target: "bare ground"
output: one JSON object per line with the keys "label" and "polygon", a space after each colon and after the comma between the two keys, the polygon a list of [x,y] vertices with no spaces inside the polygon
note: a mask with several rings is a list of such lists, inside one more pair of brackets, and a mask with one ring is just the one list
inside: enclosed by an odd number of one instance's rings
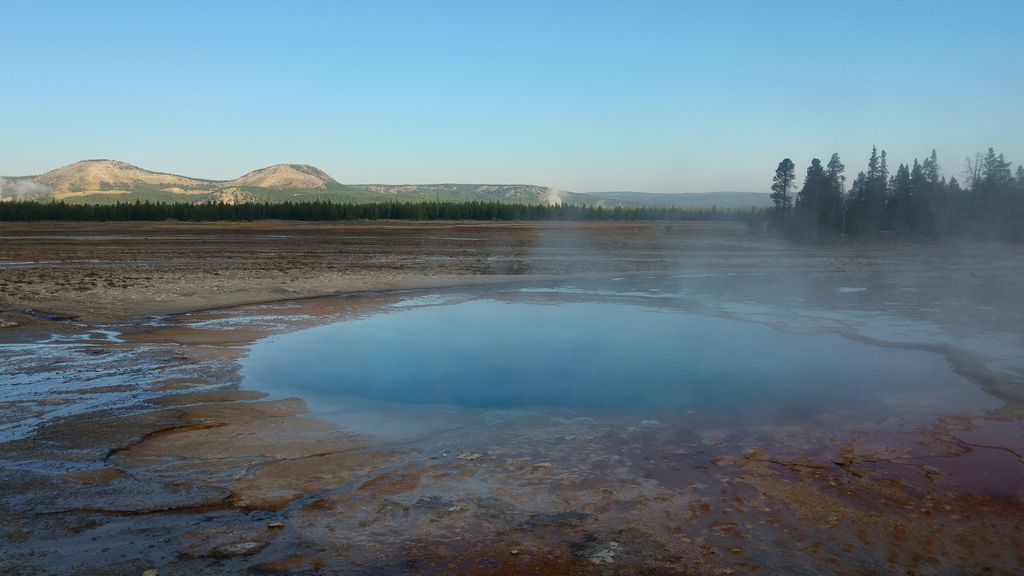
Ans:
{"label": "bare ground", "polygon": [[705,226],[684,224],[476,223],[345,223],[339,224],[262,222],[194,224],[168,223],[5,224],[0,235],[0,306],[10,312],[29,309],[103,322],[122,320],[142,315],[176,312],[256,302],[365,291],[452,285],[519,279],[523,276],[658,271],[674,263],[679,249],[713,245],[715,250],[736,251],[746,230],[741,226],[716,227],[710,238],[704,238]]}
{"label": "bare ground", "polygon": [[[45,353],[11,349],[0,372],[0,425],[11,436],[0,444],[0,508],[7,519],[0,531],[0,567],[7,573],[140,574],[151,567],[175,573],[743,574],[748,573],[1020,573],[1024,568],[1024,428],[1021,423],[1024,376],[1024,249],[973,243],[803,247],[748,236],[743,225],[642,223],[218,223],[217,224],[3,224],[0,254],[0,340],[35,341],[41,333],[87,334],[93,346]],[[145,316],[338,294],[377,294],[348,300],[310,300],[297,305],[307,318],[346,318],[394,300],[391,290],[529,282],[579,285],[648,274],[680,283],[696,311],[765,323],[782,329],[836,332],[868,342],[939,352],[1001,406],[983,413],[945,413],[923,428],[892,422],[834,422],[831,430],[804,424],[785,430],[717,430],[641,425],[628,419],[562,420],[544,417],[478,429],[478,438],[442,437],[438,445],[394,445],[304,416],[306,406],[297,399],[270,400],[238,387],[236,357],[257,337],[310,323],[272,320],[296,314],[296,304],[259,306],[147,321]],[[271,318],[230,331],[199,328],[203,321],[256,316]],[[114,342],[94,330],[112,322],[126,341]]]}

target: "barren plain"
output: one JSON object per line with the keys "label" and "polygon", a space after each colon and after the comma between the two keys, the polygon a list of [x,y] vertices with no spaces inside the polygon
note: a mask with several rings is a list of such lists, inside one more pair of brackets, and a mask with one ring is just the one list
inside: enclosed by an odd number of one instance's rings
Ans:
{"label": "barren plain", "polygon": [[[0,572],[6,574],[279,573],[340,574],[1020,574],[1024,567],[1024,247],[971,242],[809,246],[750,236],[743,225],[716,223],[319,223],[273,222],[196,224],[170,223],[6,224],[0,230],[0,512]],[[970,384],[968,404],[892,418],[836,413],[826,421],[702,426],[698,415],[658,421],[628,415],[527,411],[441,413],[379,406],[352,418],[415,423],[429,433],[394,439],[321,415],[302,398],[280,397],[247,387],[238,367],[252,343],[268,336],[368,315],[421,296],[483,294],[519,299],[518,287],[597,297],[638,298],[632,291],[603,296],[613,281],[672,296],[672,305],[694,313],[762,324],[781,331],[833,334],[878,346],[935,353]],[[896,407],[921,399],[885,398]]]}

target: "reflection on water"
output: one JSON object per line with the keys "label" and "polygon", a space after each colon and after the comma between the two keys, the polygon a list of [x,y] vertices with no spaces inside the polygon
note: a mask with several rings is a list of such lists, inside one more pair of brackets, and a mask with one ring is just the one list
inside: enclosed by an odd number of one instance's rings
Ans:
{"label": "reflection on water", "polygon": [[402,307],[372,316],[270,337],[254,344],[242,367],[249,385],[278,393],[314,397],[320,402],[344,404],[346,398],[412,405],[431,404],[490,409],[537,407],[754,417],[766,421],[802,419],[827,411],[862,410],[880,414],[895,412],[926,413],[977,406],[980,398],[974,387],[952,371],[943,357],[929,352],[873,346],[832,334],[793,334],[752,323],[618,301],[570,301],[547,303],[478,299],[446,304]]}

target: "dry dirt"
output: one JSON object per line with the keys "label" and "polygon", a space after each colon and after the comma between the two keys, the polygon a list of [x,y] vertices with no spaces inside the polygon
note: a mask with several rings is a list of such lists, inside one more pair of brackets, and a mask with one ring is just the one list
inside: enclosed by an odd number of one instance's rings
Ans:
{"label": "dry dirt", "polygon": [[[743,254],[747,246],[743,225],[657,224],[508,223],[343,223],[339,224],[259,222],[194,224],[170,223],[4,223],[0,229],[0,310],[11,313],[32,310],[79,318],[89,322],[119,321],[139,316],[332,294],[487,283],[569,275],[659,272],[676,266],[680,256],[695,250],[713,268],[716,259],[742,257],[725,265],[758,266],[759,254]],[[764,254],[772,253],[772,243],[766,243]]]}

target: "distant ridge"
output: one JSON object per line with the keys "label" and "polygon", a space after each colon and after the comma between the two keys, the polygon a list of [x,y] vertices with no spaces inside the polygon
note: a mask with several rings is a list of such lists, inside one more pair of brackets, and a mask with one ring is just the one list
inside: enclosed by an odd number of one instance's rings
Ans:
{"label": "distant ridge", "polygon": [[767,208],[772,204],[769,193],[723,191],[721,192],[693,193],[655,193],[633,192],[603,192],[585,193],[589,197],[603,200],[608,204],[626,206],[668,206],[703,208],[717,207],[722,208]]}
{"label": "distant ridge", "polygon": [[578,204],[589,204],[594,201],[579,194],[561,191],[547,186],[520,184],[470,184],[442,183],[440,184],[415,184],[393,185],[379,184],[353,185],[354,188],[365,190],[385,195],[389,197],[407,199],[469,201],[499,201],[530,204],[539,203],[545,204],[567,202],[574,202]]}
{"label": "distant ridge", "polygon": [[768,206],[768,194],[736,192],[716,192],[704,194],[662,194],[631,192],[574,193],[545,186],[526,184],[461,184],[457,183],[392,185],[386,184],[344,185],[319,168],[305,164],[278,164],[252,171],[232,180],[210,180],[147,170],[123,161],[103,159],[81,161],[35,176],[0,178],[0,200],[29,199],[53,199],[76,203],[111,203],[120,201],[209,202],[241,203],[328,200],[336,202],[429,201],[472,201],[535,204],[569,203],[580,205],[618,206],[629,207],[637,206],[746,208]]}
{"label": "distant ridge", "polygon": [[233,180],[198,179],[169,173],[150,171],[122,161],[101,159],[77,162],[36,176],[4,178],[0,190],[0,196],[24,198],[50,198],[72,202],[109,203],[119,201],[149,200],[154,201],[216,201],[227,202],[303,200],[340,197],[355,199],[363,196],[360,192],[340,184],[322,170],[305,164],[279,164],[253,171]]}

